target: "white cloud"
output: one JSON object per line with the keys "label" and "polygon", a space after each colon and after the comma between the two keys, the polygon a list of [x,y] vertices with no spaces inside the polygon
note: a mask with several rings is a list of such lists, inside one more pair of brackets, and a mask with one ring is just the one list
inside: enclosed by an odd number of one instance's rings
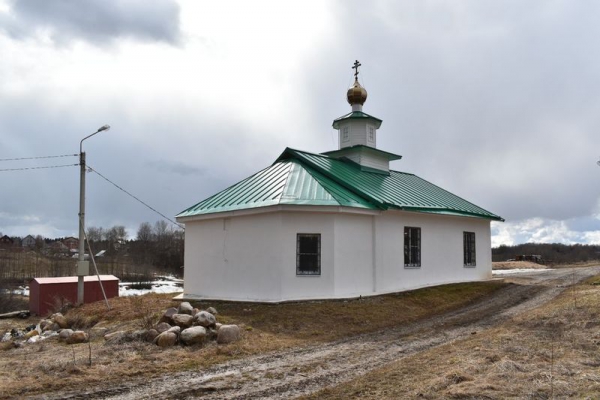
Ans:
{"label": "white cloud", "polygon": [[500,245],[513,245],[521,243],[554,243],[573,244],[577,243],[586,244],[600,244],[600,225],[597,219],[593,217],[583,218],[591,228],[595,227],[598,229],[592,230],[579,230],[575,229],[570,225],[575,225],[573,220],[553,220],[538,218],[533,218],[520,221],[502,222],[492,222],[492,246],[496,247]]}

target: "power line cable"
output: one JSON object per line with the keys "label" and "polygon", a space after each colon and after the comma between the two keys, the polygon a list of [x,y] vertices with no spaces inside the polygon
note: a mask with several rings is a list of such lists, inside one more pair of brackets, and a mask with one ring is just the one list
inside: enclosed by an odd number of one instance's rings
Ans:
{"label": "power line cable", "polygon": [[117,188],[136,200],[148,208],[164,218],[173,224],[177,226],[182,229],[185,229],[184,226],[174,221],[138,198],[121,187],[104,176],[96,170],[88,165],[87,166],[90,171],[94,172]]}
{"label": "power line cable", "polygon": [[79,166],[79,164],[67,164],[65,165],[44,166],[38,167],[30,167],[16,168],[4,169],[0,169],[0,172],[14,171],[31,170],[38,169],[59,168],[64,167]]}
{"label": "power line cable", "polygon": [[67,154],[65,155],[57,155],[45,156],[31,157],[11,158],[0,159],[0,161],[19,161],[24,160],[43,159],[53,158],[68,157],[73,157],[73,156],[77,157],[79,155],[77,154]]}

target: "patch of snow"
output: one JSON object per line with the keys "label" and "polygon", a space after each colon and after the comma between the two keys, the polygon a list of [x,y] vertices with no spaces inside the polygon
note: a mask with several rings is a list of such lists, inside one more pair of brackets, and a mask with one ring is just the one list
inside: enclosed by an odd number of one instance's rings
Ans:
{"label": "patch of snow", "polygon": [[509,274],[526,273],[539,272],[543,272],[547,271],[552,270],[554,270],[549,268],[541,269],[533,269],[529,268],[531,269],[517,269],[497,270],[493,270],[492,273],[494,275],[505,275]]}
{"label": "patch of snow", "polygon": [[173,281],[167,280],[159,280],[146,283],[153,286],[149,289],[131,289],[130,286],[136,284],[131,282],[121,282],[119,285],[119,297],[130,296],[134,296],[143,295],[149,293],[173,293],[182,292],[183,290],[182,286],[183,280],[178,280]]}

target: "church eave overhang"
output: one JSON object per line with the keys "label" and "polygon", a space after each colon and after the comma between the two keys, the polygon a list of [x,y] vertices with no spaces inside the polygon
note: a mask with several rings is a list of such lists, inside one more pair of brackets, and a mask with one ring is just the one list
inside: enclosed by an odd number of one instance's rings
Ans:
{"label": "church eave overhang", "polygon": [[332,125],[334,129],[339,129],[340,123],[351,120],[358,120],[369,121],[374,124],[376,129],[379,129],[382,123],[382,120],[372,116],[368,114],[361,111],[353,111],[349,113],[338,118],[334,120]]}

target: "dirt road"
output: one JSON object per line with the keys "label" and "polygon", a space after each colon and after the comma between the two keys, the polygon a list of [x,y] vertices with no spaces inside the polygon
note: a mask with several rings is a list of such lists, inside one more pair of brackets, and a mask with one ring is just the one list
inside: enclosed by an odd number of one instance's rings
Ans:
{"label": "dirt road", "polygon": [[344,340],[240,359],[200,371],[190,371],[162,376],[152,381],[129,381],[115,387],[94,387],[78,392],[47,393],[43,398],[80,399],[98,398],[107,399],[153,399],[157,398],[190,399],[194,398],[213,399],[289,398],[313,392],[329,386],[349,381],[354,377],[402,358],[476,333],[500,323],[515,315],[550,301],[569,286],[591,276],[600,273],[600,266],[574,269],[546,270],[506,277],[507,281],[515,283],[498,292],[494,297],[459,310],[412,324],[374,333],[352,337]]}

